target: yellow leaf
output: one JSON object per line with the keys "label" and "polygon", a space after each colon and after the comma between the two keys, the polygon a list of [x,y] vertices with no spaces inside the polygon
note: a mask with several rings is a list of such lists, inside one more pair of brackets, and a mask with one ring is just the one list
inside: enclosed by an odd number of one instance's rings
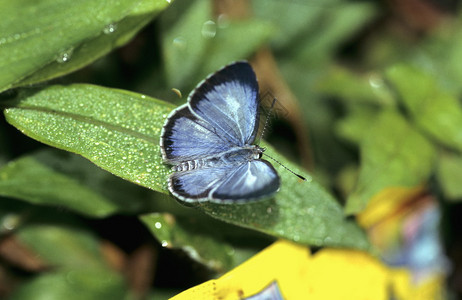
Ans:
{"label": "yellow leaf", "polygon": [[395,273],[375,258],[364,252],[352,250],[330,249],[322,249],[312,256],[306,247],[281,240],[275,243],[241,265],[215,280],[211,280],[183,292],[171,299],[175,300],[214,299],[228,300],[241,299],[261,293],[269,289],[277,289],[283,299],[304,299],[317,300],[332,299],[372,300],[389,299],[390,286],[395,283],[403,287],[409,287],[409,277],[392,278]]}

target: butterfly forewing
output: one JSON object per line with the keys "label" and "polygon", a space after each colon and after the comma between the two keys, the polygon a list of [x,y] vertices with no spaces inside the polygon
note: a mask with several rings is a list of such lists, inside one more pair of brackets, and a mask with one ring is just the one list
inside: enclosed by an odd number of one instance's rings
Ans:
{"label": "butterfly forewing", "polygon": [[215,128],[218,135],[237,146],[242,146],[253,143],[258,127],[258,85],[255,74],[249,64],[245,62],[237,62],[220,70],[201,83],[192,93],[189,98],[189,104],[192,111],[210,124]]}
{"label": "butterfly forewing", "polygon": [[161,147],[164,161],[175,164],[185,161],[193,160],[202,158],[221,153],[229,149],[232,145],[215,133],[215,129],[207,122],[193,115],[187,105],[183,105],[171,113],[164,126],[161,139]]}

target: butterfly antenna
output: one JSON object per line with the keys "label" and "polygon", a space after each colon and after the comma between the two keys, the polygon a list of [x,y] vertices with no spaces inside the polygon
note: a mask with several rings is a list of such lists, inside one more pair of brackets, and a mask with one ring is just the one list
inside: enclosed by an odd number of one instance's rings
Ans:
{"label": "butterfly antenna", "polygon": [[264,153],[262,154],[266,156],[267,157],[268,157],[277,163],[285,169],[294,175],[301,179],[305,181],[306,181],[308,180],[304,177],[294,172],[290,169],[277,160],[270,156]]}
{"label": "butterfly antenna", "polygon": [[260,138],[263,137],[266,130],[268,126],[270,118],[271,115],[274,107],[277,100],[274,96],[273,99],[273,100],[267,115],[266,118],[265,123],[261,132],[260,137]]}

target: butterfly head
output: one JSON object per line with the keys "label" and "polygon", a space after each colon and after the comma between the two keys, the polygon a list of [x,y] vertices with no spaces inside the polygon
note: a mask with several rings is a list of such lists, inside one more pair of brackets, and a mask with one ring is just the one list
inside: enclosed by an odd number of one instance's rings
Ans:
{"label": "butterfly head", "polygon": [[263,157],[263,152],[267,149],[256,145],[251,146],[253,147],[253,158],[256,159],[261,159],[262,155]]}

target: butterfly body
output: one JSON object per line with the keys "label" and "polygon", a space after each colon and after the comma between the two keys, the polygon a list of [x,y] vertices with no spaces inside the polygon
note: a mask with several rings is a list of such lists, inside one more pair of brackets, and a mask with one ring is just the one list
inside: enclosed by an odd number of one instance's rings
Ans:
{"label": "butterfly body", "polygon": [[201,158],[193,160],[184,161],[172,167],[172,170],[178,172],[190,171],[203,168],[212,168],[220,166],[226,166],[239,165],[244,163],[249,162],[255,159],[260,159],[264,151],[264,149],[256,145],[249,145],[247,146],[234,148],[220,154],[205,158]]}
{"label": "butterfly body", "polygon": [[198,86],[190,95],[187,103],[173,111],[167,119],[162,131],[160,144],[164,161],[172,166],[173,173],[169,176],[168,187],[170,192],[179,199],[186,202],[195,202],[208,201],[220,203],[240,203],[271,196],[279,189],[279,177],[270,163],[261,159],[264,149],[253,144],[258,128],[259,113],[258,106],[258,86],[254,72],[247,62],[237,62],[227,66],[213,74],[203,81]]}

